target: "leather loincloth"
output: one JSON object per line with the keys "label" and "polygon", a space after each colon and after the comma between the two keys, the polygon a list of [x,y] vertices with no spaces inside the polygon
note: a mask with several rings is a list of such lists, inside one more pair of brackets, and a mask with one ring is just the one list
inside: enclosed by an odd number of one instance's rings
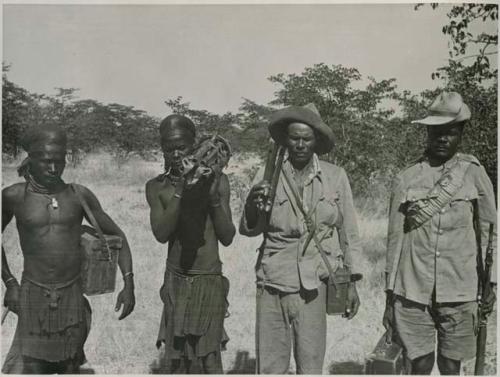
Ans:
{"label": "leather loincloth", "polygon": [[220,274],[185,275],[175,271],[168,264],[164,280],[160,293],[164,306],[157,343],[158,348],[162,343],[166,343],[166,357],[173,359],[184,357],[190,359],[205,356],[212,352],[220,351],[225,345],[229,339],[224,329],[223,324],[227,309],[227,296],[229,289],[229,280]]}
{"label": "leather loincloth", "polygon": [[20,355],[51,362],[56,362],[73,359],[80,365],[86,361],[83,349],[84,344],[90,330],[91,314],[89,303],[83,295],[80,276],[68,282],[60,284],[42,284],[23,276],[20,291],[20,304],[17,327],[12,345],[3,367],[3,372],[8,374],[12,365]]}

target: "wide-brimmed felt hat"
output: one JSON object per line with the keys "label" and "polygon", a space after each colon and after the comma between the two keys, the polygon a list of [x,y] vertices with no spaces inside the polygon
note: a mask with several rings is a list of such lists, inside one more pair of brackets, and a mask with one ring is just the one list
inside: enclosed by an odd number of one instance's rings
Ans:
{"label": "wide-brimmed felt hat", "polygon": [[456,92],[442,92],[434,101],[428,109],[428,116],[423,119],[412,121],[412,123],[435,126],[444,125],[461,122],[470,119],[471,115],[470,108],[464,103],[460,94]]}
{"label": "wide-brimmed felt hat", "polygon": [[291,106],[277,111],[272,114],[268,128],[272,138],[278,144],[284,145],[288,125],[295,122],[307,124],[309,126],[319,134],[316,141],[315,153],[320,154],[324,154],[330,152],[334,145],[334,136],[330,127],[324,123],[316,107],[313,103],[311,103],[304,106]]}

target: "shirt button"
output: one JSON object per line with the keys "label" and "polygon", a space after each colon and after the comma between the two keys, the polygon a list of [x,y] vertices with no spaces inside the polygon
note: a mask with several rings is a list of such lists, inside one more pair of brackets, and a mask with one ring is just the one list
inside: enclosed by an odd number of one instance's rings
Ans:
{"label": "shirt button", "polygon": [[440,256],[440,252],[438,250],[436,253],[436,257],[439,257]]}
{"label": "shirt button", "polygon": [[443,209],[445,208],[441,209],[441,211],[440,211],[442,214],[445,213],[445,209]]}
{"label": "shirt button", "polygon": [[443,230],[441,229],[437,232],[442,235],[443,234]]}

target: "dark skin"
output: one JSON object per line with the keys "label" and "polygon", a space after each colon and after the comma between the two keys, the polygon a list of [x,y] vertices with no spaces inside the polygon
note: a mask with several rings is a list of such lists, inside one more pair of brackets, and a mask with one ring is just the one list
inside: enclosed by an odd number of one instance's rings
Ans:
{"label": "dark skin", "polygon": [[[31,158],[30,171],[37,184],[49,190],[49,195],[25,191],[25,183],[17,183],[2,190],[2,232],[15,216],[24,260],[24,273],[33,280],[46,284],[70,281],[80,273],[82,259],[81,258],[80,240],[81,226],[85,214],[83,209],[71,188],[60,181],[65,165],[64,154],[59,146],[46,145],[42,152]],[[132,271],[132,260],[128,243],[123,232],[104,211],[94,194],[87,188],[79,186],[80,191],[85,198],[97,221],[105,234],[116,235],[122,237],[123,243],[118,262],[122,274]],[[4,303],[10,310],[17,314],[19,310],[19,284],[13,277],[8,265],[5,251],[2,246],[2,279],[7,287]],[[114,311],[123,309],[119,317],[120,320],[126,317],[133,311],[135,303],[133,276],[127,276],[124,280],[124,287],[118,295]],[[54,209],[51,205],[51,197],[58,201],[58,208]]]}
{"label": "dark skin", "polygon": [[[285,141],[285,146],[288,152],[290,162],[295,170],[295,182],[302,196],[304,186],[304,182],[308,174],[310,165],[315,151],[317,137],[313,129],[306,124],[300,123],[290,123],[287,129],[287,135]],[[245,208],[245,212],[247,223],[250,228],[257,226],[266,221],[266,213],[261,210],[261,204],[270,191],[270,183],[264,180],[252,187],[248,196]],[[347,299],[347,307],[346,318],[351,319],[357,314],[359,308],[360,302],[355,283],[351,283],[349,289]],[[311,223],[310,226],[315,225]]]}
{"label": "dark skin", "polygon": [[[229,180],[226,175],[219,169],[214,169],[211,177],[198,183],[193,187],[188,188],[186,183],[190,177],[183,169],[182,159],[193,151],[194,136],[181,127],[172,127],[167,134],[162,135],[162,145],[166,169],[170,168],[172,174],[179,178],[176,183],[167,179],[160,181],[153,179],[146,184],[146,195],[150,210],[150,218],[151,228],[156,239],[161,243],[174,242],[180,240],[180,247],[169,248],[168,261],[178,267],[185,269],[210,270],[219,266],[218,241],[225,246],[230,246],[235,234],[235,228],[231,216]],[[200,359],[204,373],[213,373],[222,374],[222,365],[220,359],[220,354],[212,353]],[[191,362],[187,360],[182,361],[175,359],[170,367],[170,373],[180,373],[184,365],[188,374],[191,370]]]}
{"label": "dark skin", "polygon": [[[440,126],[427,126],[427,155],[431,166],[436,167],[443,165],[453,157],[457,152],[462,140],[464,122]],[[391,343],[394,331],[394,311],[393,307],[394,303],[393,295],[392,291],[387,291],[387,298],[386,307],[383,318],[383,324],[387,331],[386,342]],[[435,352],[422,356],[412,361],[412,374],[427,375],[431,373],[435,362],[436,357]],[[461,364],[460,360],[455,360],[447,358],[438,353],[437,359],[438,369],[442,375],[456,375],[460,374],[460,368]],[[492,297],[486,300],[488,304],[485,308],[486,312],[490,313],[493,309],[496,294],[495,293],[496,284],[492,284],[491,295]]]}
{"label": "dark skin", "polygon": [[[187,189],[186,183],[190,176],[184,176],[182,169],[182,159],[192,151],[194,138],[190,133],[181,128],[175,128],[162,137],[162,148],[164,152],[165,166],[171,167],[173,174],[179,176],[179,180],[175,185],[168,180],[160,181],[153,179],[146,184],[146,195],[150,210],[150,218],[151,228],[156,239],[162,243],[167,243],[179,228],[193,227],[187,218],[185,223],[180,221],[182,210],[197,218],[208,210],[209,217],[204,225],[204,236],[205,245],[212,245],[218,241],[225,246],[230,245],[235,235],[235,231],[230,208],[230,198],[229,181],[226,175],[219,169],[214,169],[212,176],[208,180],[198,183],[192,188]],[[211,247],[200,247],[196,256],[196,264],[199,269],[213,264],[218,257]],[[181,256],[169,255],[169,261],[180,260]]]}
{"label": "dark skin", "polygon": [[461,143],[463,131],[463,123],[455,123],[455,124],[440,126],[427,126],[427,143],[428,147],[427,150],[429,159],[431,166],[439,166],[445,163],[449,160],[456,154]]}
{"label": "dark skin", "polygon": [[183,197],[195,200],[200,196],[204,196],[208,198],[211,210],[209,212],[215,234],[218,240],[225,246],[229,246],[233,240],[236,230],[233,223],[229,203],[229,181],[226,175],[219,169],[215,169],[209,181],[200,184],[205,190],[200,191],[200,187],[186,190],[187,177],[182,174],[182,159],[191,152],[194,142],[194,137],[179,128],[162,138],[162,148],[164,152],[165,166],[170,166],[174,172],[180,176],[180,180],[175,186],[169,181],[160,182],[154,179],[149,181],[146,185],[146,197],[150,207],[150,220],[153,233],[158,242],[166,243],[177,228],[181,206],[181,198]]}

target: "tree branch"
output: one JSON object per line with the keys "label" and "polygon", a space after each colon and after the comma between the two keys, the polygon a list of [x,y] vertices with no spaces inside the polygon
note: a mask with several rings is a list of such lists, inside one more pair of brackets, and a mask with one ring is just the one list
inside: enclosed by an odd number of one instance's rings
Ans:
{"label": "tree branch", "polygon": [[498,53],[496,52],[487,52],[489,53],[484,52],[486,53],[475,54],[462,57],[454,59],[449,59],[451,60],[459,62],[464,60],[467,59],[481,56],[485,56],[494,55]]}

